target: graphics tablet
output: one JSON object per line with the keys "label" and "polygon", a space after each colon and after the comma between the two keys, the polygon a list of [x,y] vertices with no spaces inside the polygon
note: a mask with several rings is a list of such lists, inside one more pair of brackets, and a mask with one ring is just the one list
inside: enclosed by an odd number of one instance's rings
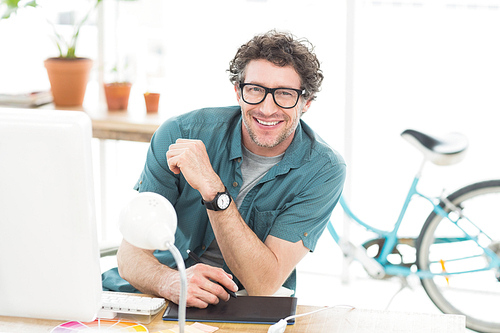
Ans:
{"label": "graphics tablet", "polygon": [[[240,296],[236,298],[230,298],[228,302],[221,301],[216,305],[210,305],[204,309],[187,307],[186,312],[186,321],[211,322],[257,323],[260,324],[273,324],[280,320],[296,314],[297,298],[293,297],[255,296]],[[178,321],[178,305],[170,301],[163,316],[163,320],[174,321]],[[294,324],[296,320],[290,319],[287,324]]]}

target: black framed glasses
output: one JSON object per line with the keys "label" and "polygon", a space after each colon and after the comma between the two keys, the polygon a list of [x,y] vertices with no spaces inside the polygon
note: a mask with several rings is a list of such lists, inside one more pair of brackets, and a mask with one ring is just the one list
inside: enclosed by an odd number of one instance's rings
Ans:
{"label": "black framed glasses", "polygon": [[296,106],[300,97],[305,94],[305,90],[296,89],[290,88],[268,88],[260,85],[247,83],[240,83],[239,86],[241,90],[241,96],[244,102],[251,105],[256,105],[262,103],[265,99],[269,93],[272,94],[274,102],[280,107],[286,109],[292,108]]}

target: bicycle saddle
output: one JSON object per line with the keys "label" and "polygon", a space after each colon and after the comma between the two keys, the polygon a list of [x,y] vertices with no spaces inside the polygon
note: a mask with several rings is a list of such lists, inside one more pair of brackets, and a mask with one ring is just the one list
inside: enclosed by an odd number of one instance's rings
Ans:
{"label": "bicycle saddle", "polygon": [[407,129],[401,133],[401,136],[423,153],[425,158],[437,165],[449,165],[457,163],[463,160],[468,146],[468,141],[466,137],[459,133],[450,133],[444,136],[440,137],[431,136],[415,130]]}

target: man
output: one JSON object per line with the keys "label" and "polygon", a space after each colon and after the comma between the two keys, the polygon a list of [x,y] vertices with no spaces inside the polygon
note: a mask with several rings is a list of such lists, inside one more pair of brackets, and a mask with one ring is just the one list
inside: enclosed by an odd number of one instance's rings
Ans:
{"label": "man", "polygon": [[[231,290],[245,289],[249,295],[272,295],[282,287],[295,290],[295,266],[308,252],[313,250],[340,196],[345,178],[345,164],[341,156],[326,145],[299,117],[308,110],[320,87],[323,77],[318,61],[305,40],[297,40],[289,34],[272,31],[255,37],[240,48],[230,64],[230,79],[234,86],[238,106],[197,110],[166,121],[156,132],[152,139],[145,167],[135,187],[138,191],[156,192],[166,197],[175,207],[178,217],[178,227],[175,244],[186,259],[188,282],[188,306],[204,308],[208,305],[228,300],[230,296],[217,282]],[[117,256],[120,278],[114,269],[103,274],[103,286],[108,289],[123,291],[139,291],[160,296],[178,303],[180,283],[173,259],[169,252],[141,250],[123,240]],[[209,264],[195,264],[187,255],[187,250],[191,250]],[[190,87],[195,97],[197,89],[211,89],[210,84],[198,83]]]}

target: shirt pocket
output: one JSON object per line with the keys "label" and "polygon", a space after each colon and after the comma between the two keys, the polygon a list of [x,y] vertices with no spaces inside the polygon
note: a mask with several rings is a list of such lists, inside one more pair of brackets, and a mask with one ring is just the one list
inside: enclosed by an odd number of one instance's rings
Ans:
{"label": "shirt pocket", "polygon": [[254,232],[258,237],[258,238],[264,242],[271,230],[273,226],[278,215],[278,211],[260,211],[255,208],[253,216],[248,225]]}

